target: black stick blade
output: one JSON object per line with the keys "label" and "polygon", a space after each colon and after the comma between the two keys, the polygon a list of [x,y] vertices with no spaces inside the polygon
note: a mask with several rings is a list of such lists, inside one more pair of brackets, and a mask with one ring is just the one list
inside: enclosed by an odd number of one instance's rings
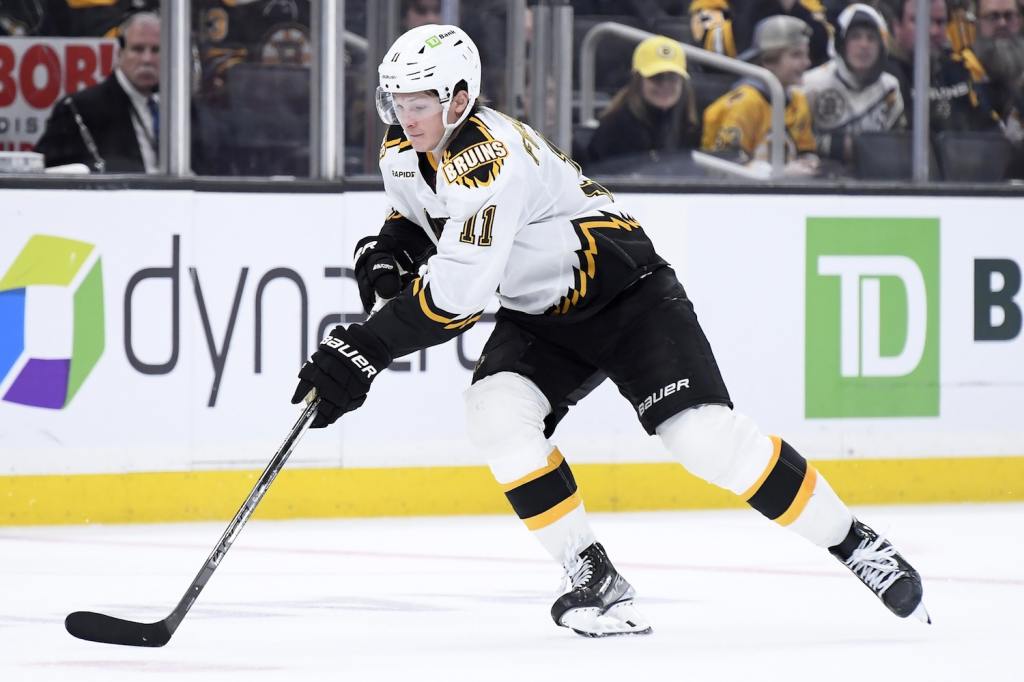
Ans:
{"label": "black stick blade", "polygon": [[164,620],[153,623],[140,623],[121,619],[97,613],[80,611],[69,614],[65,620],[65,627],[70,634],[79,639],[103,643],[144,647],[161,647],[169,641],[172,634]]}

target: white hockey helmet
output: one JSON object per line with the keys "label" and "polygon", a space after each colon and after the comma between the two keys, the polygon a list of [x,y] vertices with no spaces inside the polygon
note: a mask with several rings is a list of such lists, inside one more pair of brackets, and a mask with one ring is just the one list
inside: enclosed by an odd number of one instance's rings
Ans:
{"label": "white hockey helmet", "polygon": [[[391,126],[399,123],[393,107],[393,94],[435,90],[442,106],[442,113],[448,132],[463,121],[479,96],[481,84],[481,63],[477,46],[461,28],[451,25],[428,24],[411,29],[397,39],[385,55],[378,69],[377,109],[382,120]],[[460,81],[465,81],[469,102],[466,111],[455,124],[447,124],[448,109]]]}

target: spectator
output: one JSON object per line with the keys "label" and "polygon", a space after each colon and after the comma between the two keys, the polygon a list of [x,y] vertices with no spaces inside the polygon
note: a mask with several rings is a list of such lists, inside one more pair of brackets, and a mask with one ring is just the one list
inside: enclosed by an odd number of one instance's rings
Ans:
{"label": "spectator", "polygon": [[817,66],[829,60],[828,47],[833,31],[826,18],[825,9],[820,0],[745,0],[741,2],[731,2],[736,49],[742,52],[748,50],[753,41],[756,26],[765,18],[776,15],[785,15],[801,19],[810,29],[809,54],[812,65]]}
{"label": "spectator", "polygon": [[402,23],[403,32],[419,26],[430,24],[441,24],[441,0],[406,0],[403,3]]}
{"label": "spectator", "polygon": [[[465,3],[459,24],[479,48],[483,65],[482,82],[487,84],[487,91],[485,95],[501,109],[514,115],[521,110],[523,102],[510,103],[506,102],[506,64],[511,57],[507,41],[508,25],[510,20],[509,11],[514,7],[506,0],[476,0],[473,4],[473,11],[466,11]],[[523,13],[524,30],[528,29],[532,11],[527,7]],[[523,37],[529,44],[529,33]],[[440,15],[437,20],[432,23],[440,23]]]}
{"label": "spectator", "polygon": [[[787,93],[787,102],[785,111],[787,175],[811,175],[817,172],[818,162],[810,112],[806,97],[794,87],[799,85],[810,63],[808,52],[811,30],[804,21],[791,16],[773,16],[761,21],[756,27],[753,47],[741,56],[766,68],[776,76]],[[717,100],[705,110],[702,149],[728,157],[732,157],[743,163],[767,161],[770,155],[771,107],[767,86],[759,80],[743,78],[734,89]]]}
{"label": "spectator", "polygon": [[669,152],[680,149],[695,149],[700,143],[700,130],[693,91],[689,84],[685,55],[679,42],[664,36],[655,36],[642,41],[635,49],[632,62],[633,73],[630,82],[618,91],[603,114],[599,126],[589,144],[586,156],[588,161],[597,161],[611,157],[647,152],[654,156],[659,152]]}
{"label": "spectator", "polygon": [[194,99],[196,119],[192,127],[192,148],[201,150],[205,161],[203,168],[197,167],[193,153],[193,168],[197,173],[234,176],[305,175],[309,174],[310,71],[314,50],[310,27],[311,9],[309,0],[193,0],[192,9],[199,63],[199,87]]}
{"label": "spectator", "polygon": [[804,88],[810,107],[818,151],[821,156],[848,163],[852,160],[853,137],[862,131],[881,131],[905,127],[902,97],[896,77],[883,71],[887,58],[888,31],[884,20],[876,10],[866,4],[856,3],[848,6],[838,17],[835,44],[836,56],[827,63],[808,72],[804,78]]}
{"label": "spectator", "polygon": [[159,132],[159,118],[156,91],[159,82],[160,20],[157,14],[144,12],[130,16],[120,28],[120,50],[115,71],[102,82],[61,100],[52,111],[43,135],[35,146],[36,151],[44,154],[47,167],[81,162],[97,172],[158,172]]}
{"label": "spectator", "polygon": [[[929,38],[930,56],[930,127],[932,134],[948,130],[993,130],[999,127],[999,118],[993,106],[987,75],[980,61],[968,47],[955,54],[948,45],[948,12],[945,0],[932,0],[930,10]],[[916,0],[899,0],[899,10],[893,23],[894,47],[887,69],[900,81],[901,93],[907,110],[912,111],[913,58]],[[908,123],[912,126],[912,119],[908,115]]]}
{"label": "spectator", "polygon": [[730,57],[737,55],[730,4],[728,0],[692,0],[689,8],[691,32],[697,45],[706,50]]}
{"label": "spectator", "polygon": [[47,0],[41,4],[45,5],[39,35],[59,37],[116,37],[120,35],[119,28],[129,14],[143,12],[156,12],[161,4],[159,0]]}
{"label": "spectator", "polygon": [[223,105],[230,70],[240,64],[249,64],[310,66],[313,53],[310,25],[310,0],[259,0],[255,2],[239,3],[234,0],[196,0],[193,4],[193,19],[196,23],[196,43],[198,48],[201,74],[200,97],[205,103]]}
{"label": "spectator", "polygon": [[35,36],[43,19],[43,8],[36,3],[20,3],[16,4],[5,3],[0,0],[0,37],[11,36]]}
{"label": "spectator", "polygon": [[1021,34],[1022,21],[1020,11],[1015,0],[978,0],[977,9],[977,35],[974,45],[974,50],[991,79],[994,105],[1000,114],[1005,113],[1011,104],[1014,97],[1014,85],[1019,77],[1024,71],[1024,38]]}
{"label": "spectator", "polygon": [[977,35],[974,48],[991,79],[993,103],[1003,123],[1005,134],[1012,147],[1009,177],[1024,178],[1024,127],[1021,122],[1024,115],[1024,38],[1021,34],[1022,21],[1020,9],[1014,0],[979,0],[977,7]]}

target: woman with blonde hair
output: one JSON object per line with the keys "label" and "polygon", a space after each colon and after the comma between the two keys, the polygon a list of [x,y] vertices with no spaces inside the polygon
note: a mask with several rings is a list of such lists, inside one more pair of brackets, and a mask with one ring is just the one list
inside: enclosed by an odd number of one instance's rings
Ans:
{"label": "woman with blonde hair", "polygon": [[659,153],[699,148],[701,134],[694,93],[691,87],[682,46],[676,41],[664,36],[655,36],[645,40],[638,45],[633,54],[633,69],[631,81],[620,89],[602,115],[599,126],[588,145],[586,157],[588,161],[601,161],[609,158],[648,152],[655,159]]}

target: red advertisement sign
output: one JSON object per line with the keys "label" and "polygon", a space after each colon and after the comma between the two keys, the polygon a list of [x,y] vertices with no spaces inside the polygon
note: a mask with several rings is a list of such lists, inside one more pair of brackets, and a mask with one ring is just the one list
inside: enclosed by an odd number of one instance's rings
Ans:
{"label": "red advertisement sign", "polygon": [[62,97],[98,83],[112,72],[115,63],[116,41],[103,38],[31,38],[0,38],[0,151],[30,151],[43,132],[51,110]]}

